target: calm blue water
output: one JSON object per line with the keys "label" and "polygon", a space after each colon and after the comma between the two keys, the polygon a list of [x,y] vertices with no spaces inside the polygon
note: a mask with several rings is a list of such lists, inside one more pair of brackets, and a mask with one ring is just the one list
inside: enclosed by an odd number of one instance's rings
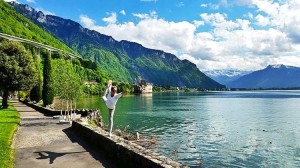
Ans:
{"label": "calm blue water", "polygon": [[[115,125],[119,128],[124,128],[128,124],[132,132],[138,131],[145,134],[158,136],[159,140],[157,144],[153,146],[154,150],[191,167],[290,167],[300,167],[300,91],[255,91],[253,92],[220,92],[198,93],[156,93],[152,95],[140,96],[130,96],[121,98],[118,103],[115,115]],[[81,100],[81,108],[100,108],[107,121],[107,112],[100,97],[92,97]]]}

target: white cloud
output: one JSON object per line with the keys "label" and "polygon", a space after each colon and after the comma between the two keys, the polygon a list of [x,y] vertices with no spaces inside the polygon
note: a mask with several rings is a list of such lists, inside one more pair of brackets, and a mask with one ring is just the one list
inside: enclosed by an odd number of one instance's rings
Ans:
{"label": "white cloud", "polygon": [[199,6],[205,8],[209,5],[206,4],[202,4]]}
{"label": "white cloud", "polygon": [[270,22],[269,17],[265,17],[260,14],[258,14],[255,18],[257,22],[256,23],[257,25],[262,26],[266,26],[270,24]]}
{"label": "white cloud", "polygon": [[206,70],[225,69],[237,69],[237,66],[235,65],[240,65],[239,70],[253,70],[260,69],[265,67],[264,64],[265,61],[260,59],[251,58],[247,58],[236,56],[229,56],[225,58],[220,58],[213,60],[198,59],[192,56],[188,55],[180,55],[179,58],[182,59],[186,59],[194,63],[202,70]]}
{"label": "white cloud", "polygon": [[298,0],[288,0],[276,2],[277,1],[265,0],[252,0],[252,5],[253,5],[257,8],[257,12],[261,12],[264,16],[260,15],[260,14],[256,16],[257,24],[262,26],[265,25],[271,26],[283,32],[288,35],[289,38],[295,43],[300,43],[300,32],[299,34],[300,26],[300,14],[299,16],[300,8],[300,1]]}
{"label": "white cloud", "polygon": [[151,18],[148,14],[134,13],[132,15],[140,19],[147,19]]}
{"label": "white cloud", "polygon": [[[285,64],[289,65],[300,66],[300,17],[298,14],[300,10],[300,2],[295,0],[289,0],[288,3],[275,5],[272,1],[262,0],[267,2],[262,3],[255,0],[246,3],[256,10],[255,16],[251,13],[246,13],[246,19],[239,18],[232,20],[224,13],[204,13],[200,14],[199,19],[192,22],[183,21],[177,22],[168,21],[159,17],[155,11],[148,13],[133,13],[132,15],[139,18],[138,23],[131,22],[115,23],[104,26],[95,25],[95,21],[85,16],[79,17],[84,26],[89,28],[111,36],[118,40],[127,40],[139,43],[146,47],[163,50],[175,54],[181,59],[187,59],[196,64],[200,70],[226,69],[255,70],[263,68],[270,64]],[[213,28],[209,31],[204,31],[198,32],[198,26],[209,26]],[[250,27],[255,24],[262,26],[269,26],[259,30]],[[269,6],[269,8],[264,7]]]}
{"label": "white cloud", "polygon": [[110,13],[107,14],[111,15],[102,19],[103,21],[109,24],[113,24],[117,22],[117,14],[114,12]]}
{"label": "white cloud", "polygon": [[125,10],[121,10],[120,13],[120,14],[125,15],[126,15],[126,14]]}
{"label": "white cloud", "polygon": [[15,2],[19,4],[20,3],[16,0],[3,0],[6,2]]}
{"label": "white cloud", "polygon": [[35,3],[35,0],[25,0],[30,3]]}
{"label": "white cloud", "polygon": [[143,13],[133,13],[132,15],[140,19],[146,19],[157,18],[157,12],[155,11],[150,11],[150,13],[149,14]]}
{"label": "white cloud", "polygon": [[177,4],[175,5],[180,8],[183,7],[184,7],[185,3],[184,5],[184,2],[180,2]]}
{"label": "white cloud", "polygon": [[197,27],[201,26],[205,24],[204,21],[199,20],[195,20],[194,19],[193,24]]}
{"label": "white cloud", "polygon": [[208,5],[211,9],[216,10],[218,10],[220,8],[220,4],[216,4],[210,3]]}
{"label": "white cloud", "polygon": [[252,13],[248,12],[247,15],[250,19],[253,19],[254,17]]}
{"label": "white cloud", "polygon": [[39,7],[35,9],[38,11],[41,11],[42,12],[46,15],[55,15],[55,13],[44,9]]}
{"label": "white cloud", "polygon": [[258,9],[258,11],[262,11],[271,16],[277,16],[278,14],[279,3],[275,2],[271,3],[273,2],[269,0],[253,0],[252,2]]}
{"label": "white cloud", "polygon": [[80,15],[80,21],[83,25],[83,26],[88,28],[93,29],[93,28],[95,25],[95,21],[87,16],[88,15],[82,15],[84,14]]}
{"label": "white cloud", "polygon": [[[135,24],[132,22],[127,22],[120,24],[112,24],[105,26],[97,26],[93,20],[81,16],[80,19],[84,26],[88,28],[93,29],[105,34],[111,35],[118,40],[128,40],[140,43],[147,47],[152,48],[164,50],[176,54],[179,48],[185,49],[190,47],[191,43],[186,43],[184,39],[185,39],[189,42],[193,39],[193,32],[195,32],[196,26],[193,24],[185,21],[181,22],[170,22],[160,19],[150,17],[143,17],[139,23]],[[150,16],[151,14],[147,15]]]}
{"label": "white cloud", "polygon": [[217,3],[213,3],[201,4],[200,7],[205,8],[209,7],[210,9],[217,10],[221,7],[226,7],[226,8],[230,6],[230,5],[227,0],[219,0],[219,2]]}
{"label": "white cloud", "polygon": [[241,23],[237,21],[235,21],[227,20],[227,16],[228,15],[224,14],[217,13],[211,14],[204,13],[199,16],[203,19],[203,21],[206,23],[218,29],[223,30],[232,30],[241,27]]}

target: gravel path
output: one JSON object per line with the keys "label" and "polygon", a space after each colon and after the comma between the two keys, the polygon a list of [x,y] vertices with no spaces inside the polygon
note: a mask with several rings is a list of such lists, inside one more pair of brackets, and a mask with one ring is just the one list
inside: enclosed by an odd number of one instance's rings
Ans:
{"label": "gravel path", "polygon": [[59,120],[47,117],[31,108],[17,101],[12,101],[13,104],[19,112],[21,117],[21,122],[14,139],[13,146],[16,149],[15,154],[15,168],[37,168],[41,167],[46,168],[50,167],[53,168],[58,168],[62,167],[67,168],[82,168],[86,167],[93,168],[112,167],[116,167],[116,165],[105,159],[104,155],[99,151],[97,151],[88,146],[85,142],[81,141],[71,130],[69,124],[59,124]]}

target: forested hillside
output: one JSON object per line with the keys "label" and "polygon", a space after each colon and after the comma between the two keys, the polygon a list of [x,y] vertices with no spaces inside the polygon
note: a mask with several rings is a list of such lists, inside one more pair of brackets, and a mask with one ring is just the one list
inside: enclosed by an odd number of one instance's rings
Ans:
{"label": "forested hillside", "polygon": [[[21,14],[18,14],[12,6],[2,0],[0,0],[0,33],[3,33],[23,38],[37,42],[55,47],[67,52],[76,53],[61,41],[33,23]],[[80,76],[82,83],[85,81],[94,81],[99,83],[94,85],[95,89],[89,88],[85,88],[85,91],[89,89],[88,93],[96,94],[100,93],[104,86],[105,80],[109,79],[109,75],[100,69],[100,68],[94,61],[78,58],[80,59],[72,59],[65,57],[59,52],[52,52],[53,66],[56,67],[60,62],[64,63],[68,62],[72,62],[72,66],[76,69],[75,73],[80,74]],[[41,68],[43,67],[43,59],[47,51],[41,48],[41,55],[42,59],[38,63]],[[33,52],[35,49],[35,46],[23,44],[25,47]],[[0,42],[5,39],[0,38]]]}
{"label": "forested hillside", "polygon": [[61,18],[57,16],[45,15],[41,12],[34,9],[27,5],[12,3],[16,10],[31,20],[36,24],[54,35],[83,57],[96,62],[100,67],[102,69],[116,79],[122,81],[132,82],[139,77],[141,77],[148,81],[157,85],[186,87],[207,88],[223,88],[224,86],[216,82],[201,72],[196,66],[196,65],[186,60],[180,60],[175,55],[158,50],[146,48],[139,44],[127,41],[117,41],[113,38],[95,31],[84,28],[78,23],[71,20]]}
{"label": "forested hillside", "polygon": [[71,49],[66,45],[65,44],[42,29],[20,14],[16,12],[12,6],[2,0],[0,0],[0,33],[4,33],[15,36],[38,42],[58,48],[68,52],[74,53],[72,49]]}

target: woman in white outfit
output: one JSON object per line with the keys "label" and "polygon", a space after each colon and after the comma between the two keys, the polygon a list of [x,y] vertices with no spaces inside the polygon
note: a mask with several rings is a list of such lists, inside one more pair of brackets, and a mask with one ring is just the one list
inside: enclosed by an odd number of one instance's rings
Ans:
{"label": "woman in white outfit", "polygon": [[[113,81],[109,80],[106,88],[104,93],[102,97],[109,111],[109,136],[111,136],[113,125],[113,117],[117,101],[121,97],[124,92],[122,93],[118,93],[117,95],[117,88],[116,86],[112,86],[112,82]],[[108,90],[109,92],[107,95]]]}

